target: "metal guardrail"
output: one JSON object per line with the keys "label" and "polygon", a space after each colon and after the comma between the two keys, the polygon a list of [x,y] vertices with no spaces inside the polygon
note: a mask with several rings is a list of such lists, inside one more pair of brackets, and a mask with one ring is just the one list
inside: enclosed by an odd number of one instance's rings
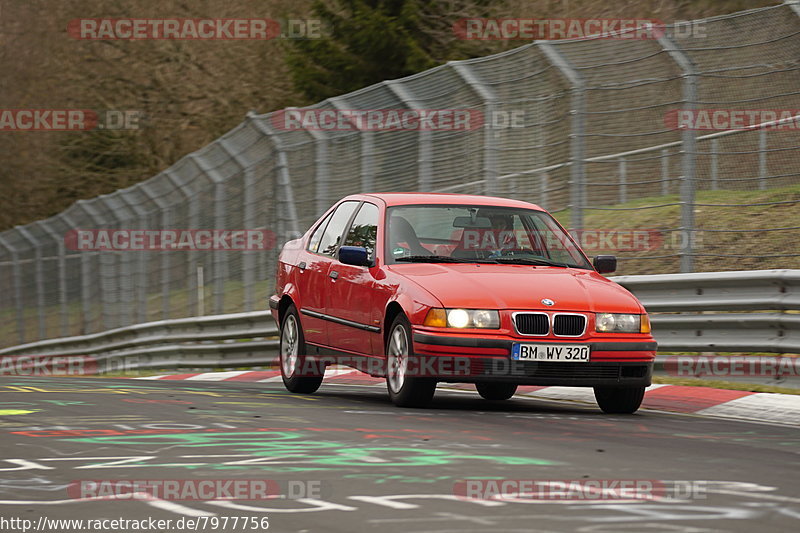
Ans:
{"label": "metal guardrail", "polygon": [[150,368],[206,367],[224,367],[268,365],[275,361],[278,351],[278,330],[269,311],[252,312],[165,320],[139,324],[88,335],[45,340],[12,347],[0,350],[0,357],[29,355],[44,356],[91,356],[97,363],[99,373]]}
{"label": "metal guardrail", "polygon": [[800,353],[800,270],[764,270],[758,271],[724,272],[616,277],[611,279],[624,286],[636,295],[650,313],[653,330],[661,351],[689,351]]}
{"label": "metal guardrail", "polygon": [[[611,277],[637,295],[651,315],[654,334],[662,351],[772,352],[777,353],[800,352],[800,270],[766,270],[758,271]],[[28,355],[47,356],[86,355],[97,359],[99,372],[153,368],[258,366],[273,364],[277,358],[278,330],[269,311],[252,312],[156,321],[88,335],[45,340],[0,350],[0,357]]]}

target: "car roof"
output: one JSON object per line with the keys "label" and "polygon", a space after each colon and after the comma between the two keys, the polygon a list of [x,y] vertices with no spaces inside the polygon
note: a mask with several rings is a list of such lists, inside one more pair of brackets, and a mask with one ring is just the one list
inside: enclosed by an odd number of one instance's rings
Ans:
{"label": "car roof", "polygon": [[529,209],[544,210],[537,205],[519,200],[506,198],[476,195],[441,193],[418,193],[408,192],[402,193],[390,192],[388,193],[367,193],[348,197],[348,199],[359,199],[366,197],[379,198],[388,206],[410,205],[417,204],[460,205],[472,205],[514,207]]}

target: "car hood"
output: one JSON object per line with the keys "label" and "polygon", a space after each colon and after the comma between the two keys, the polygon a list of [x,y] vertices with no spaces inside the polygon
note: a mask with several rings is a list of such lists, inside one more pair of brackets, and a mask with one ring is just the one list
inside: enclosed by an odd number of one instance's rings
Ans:
{"label": "car hood", "polygon": [[[548,310],[567,311],[618,312],[639,313],[644,310],[637,299],[626,289],[591,270],[556,267],[544,267],[524,265],[450,264],[391,264],[391,272],[414,282],[432,294],[447,308],[544,309]],[[542,304],[541,299],[552,299],[556,303],[549,307]]]}

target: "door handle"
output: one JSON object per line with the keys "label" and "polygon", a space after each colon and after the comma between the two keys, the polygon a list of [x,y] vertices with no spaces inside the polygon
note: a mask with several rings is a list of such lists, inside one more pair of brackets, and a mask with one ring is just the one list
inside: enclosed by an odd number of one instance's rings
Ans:
{"label": "door handle", "polygon": [[298,268],[302,271],[304,271],[306,268],[306,262],[303,261],[298,264]]}
{"label": "door handle", "polygon": [[339,273],[336,271],[332,271],[329,273],[329,277],[333,280],[334,280],[338,279]]}

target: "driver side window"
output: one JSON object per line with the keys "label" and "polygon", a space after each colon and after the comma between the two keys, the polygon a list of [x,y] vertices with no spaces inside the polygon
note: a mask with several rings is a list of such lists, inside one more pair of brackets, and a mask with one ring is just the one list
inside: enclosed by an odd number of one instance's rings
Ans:
{"label": "driver side window", "polygon": [[379,212],[378,207],[370,203],[365,202],[354,219],[350,230],[343,244],[346,246],[358,246],[366,248],[368,255],[370,261],[374,261]]}
{"label": "driver side window", "polygon": [[359,202],[355,201],[348,201],[340,204],[330,219],[320,241],[318,248],[318,253],[333,257],[340,243],[341,238],[346,226]]}

